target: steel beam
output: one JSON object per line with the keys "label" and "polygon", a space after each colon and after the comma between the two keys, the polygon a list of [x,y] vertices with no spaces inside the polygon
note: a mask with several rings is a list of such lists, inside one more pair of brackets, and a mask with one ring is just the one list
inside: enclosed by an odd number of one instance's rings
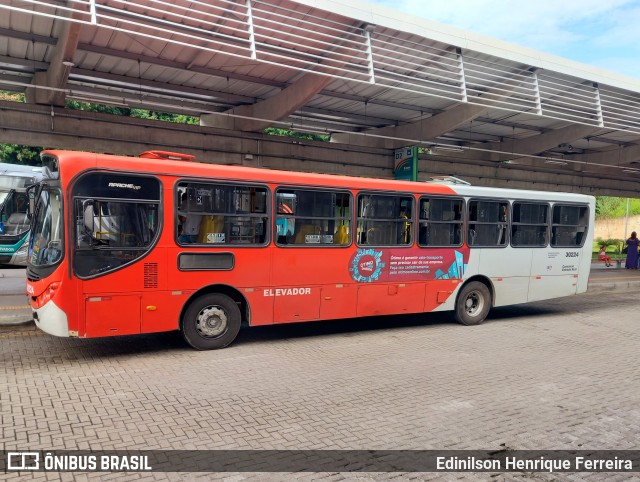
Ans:
{"label": "steel beam", "polygon": [[[149,149],[165,149],[194,154],[203,162],[246,165],[282,169],[386,178],[392,177],[392,151],[332,143],[326,143],[271,136],[258,133],[250,134],[218,129],[117,116],[105,114],[4,101],[0,101],[0,142],[4,142],[60,148],[134,155]],[[420,161],[420,179],[426,179],[429,175],[446,174],[458,176],[480,185],[558,191],[566,191],[636,197],[640,186],[640,182],[619,171],[606,174],[583,172],[576,173],[564,168],[550,169],[500,164],[490,162],[440,156]]]}

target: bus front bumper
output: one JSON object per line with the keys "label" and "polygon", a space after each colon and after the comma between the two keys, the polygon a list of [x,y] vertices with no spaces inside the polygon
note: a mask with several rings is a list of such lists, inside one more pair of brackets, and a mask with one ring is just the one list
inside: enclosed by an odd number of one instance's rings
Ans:
{"label": "bus front bumper", "polygon": [[34,321],[37,327],[48,334],[60,337],[69,337],[68,323],[66,313],[58,307],[53,301],[49,301],[45,305],[38,309],[32,308]]}

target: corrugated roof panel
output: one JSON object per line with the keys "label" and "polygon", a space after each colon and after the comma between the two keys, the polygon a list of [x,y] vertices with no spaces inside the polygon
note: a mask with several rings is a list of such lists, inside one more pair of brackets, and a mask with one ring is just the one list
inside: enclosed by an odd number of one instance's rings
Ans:
{"label": "corrugated roof panel", "polygon": [[[211,111],[223,104],[231,106],[271,97],[309,72],[331,77],[329,84],[289,118],[297,123],[349,129],[412,122],[468,101],[487,108],[477,120],[451,128],[448,137],[472,142],[499,137],[526,137],[546,129],[553,129],[572,124],[583,124],[610,129],[614,136],[637,142],[640,131],[640,93],[568,74],[566,70],[538,69],[530,56],[497,56],[493,50],[462,37],[446,36],[429,29],[418,30],[384,18],[375,26],[370,20],[380,15],[347,16],[342,5],[332,9],[320,0],[313,5],[287,0],[173,0],[96,0],[98,26],[83,25],[72,71],[73,90],[83,88],[89,93],[131,94],[140,83],[139,98],[146,94],[178,104],[187,98],[190,112],[200,106],[189,87],[211,92]],[[65,13],[64,8],[75,7],[81,18],[88,19],[88,0],[63,4],[53,0],[7,0],[0,7],[0,28],[8,29],[8,35],[0,38],[0,55],[15,58],[16,66],[0,62],[0,68],[29,73],[46,68],[42,61],[49,61],[68,18],[53,19],[45,15]],[[16,6],[33,10],[30,14],[8,9]],[[125,83],[104,74],[112,74],[130,79]],[[229,99],[220,101],[226,91]]]}

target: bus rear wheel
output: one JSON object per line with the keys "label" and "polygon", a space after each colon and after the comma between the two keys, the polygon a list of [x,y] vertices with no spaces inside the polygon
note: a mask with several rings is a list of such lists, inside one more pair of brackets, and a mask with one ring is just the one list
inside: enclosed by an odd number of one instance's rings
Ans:
{"label": "bus rear wheel", "polygon": [[454,314],[456,321],[464,325],[477,325],[482,323],[486,318],[491,307],[491,295],[487,286],[483,282],[474,281],[463,286],[457,298]]}
{"label": "bus rear wheel", "polygon": [[184,338],[189,345],[198,350],[207,350],[225,348],[236,338],[241,326],[241,315],[239,307],[234,300],[223,294],[215,293],[201,296],[192,301],[183,315],[181,330]]}

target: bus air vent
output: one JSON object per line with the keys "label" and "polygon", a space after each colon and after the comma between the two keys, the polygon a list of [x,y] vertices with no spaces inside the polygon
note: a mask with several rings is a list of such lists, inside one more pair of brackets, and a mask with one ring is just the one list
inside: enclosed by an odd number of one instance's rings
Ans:
{"label": "bus air vent", "polygon": [[144,263],[144,288],[158,288],[158,263]]}
{"label": "bus air vent", "polygon": [[174,152],[155,150],[145,151],[139,155],[140,158],[153,159],[175,160],[194,161],[196,156],[187,154]]}
{"label": "bus air vent", "polygon": [[471,183],[456,177],[452,176],[431,176],[427,182],[439,183],[444,184],[452,184],[471,185]]}

